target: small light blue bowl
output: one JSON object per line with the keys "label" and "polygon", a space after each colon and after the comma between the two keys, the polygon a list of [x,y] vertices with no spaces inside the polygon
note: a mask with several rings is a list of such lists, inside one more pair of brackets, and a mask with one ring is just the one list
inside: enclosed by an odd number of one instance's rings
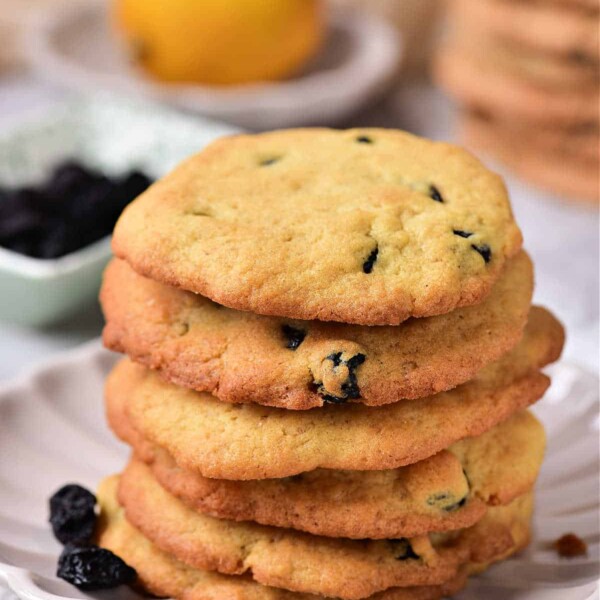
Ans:
{"label": "small light blue bowl", "polygon": [[[40,183],[56,165],[67,159],[75,159],[110,176],[118,176],[133,169],[139,169],[155,179],[161,177],[184,158],[198,151],[215,138],[239,132],[236,128],[202,118],[187,116],[166,108],[143,101],[127,100],[106,94],[78,100],[34,118],[0,134],[0,186],[19,186]],[[0,319],[14,323],[36,326],[43,326],[65,318],[91,301],[98,293],[102,272],[111,256],[109,237],[58,259],[37,259],[24,256],[0,247]]]}
{"label": "small light blue bowl", "polygon": [[103,271],[111,256],[110,238],[107,237],[78,251],[57,259],[43,260],[28,257],[0,248],[0,318],[14,323],[38,326],[49,324],[67,317],[84,305],[91,302],[97,294]]}

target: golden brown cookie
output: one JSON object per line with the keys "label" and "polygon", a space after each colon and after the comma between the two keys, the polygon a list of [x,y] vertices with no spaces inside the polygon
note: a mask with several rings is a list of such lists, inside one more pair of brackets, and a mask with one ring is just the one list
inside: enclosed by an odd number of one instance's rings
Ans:
{"label": "golden brown cookie", "polygon": [[454,97],[469,108],[493,114],[503,119],[525,122],[530,126],[535,125],[564,127],[562,126],[597,124],[600,96],[597,84],[574,87],[549,87],[527,79],[487,57],[485,52],[476,53],[457,43],[451,42],[437,53],[434,67],[434,76],[441,86]]}
{"label": "golden brown cookie", "polygon": [[480,304],[435,317],[409,320],[398,326],[380,327],[355,326],[332,323],[297,321],[261,316],[222,307],[201,296],[166,286],[140,276],[123,261],[113,261],[106,270],[101,299],[107,323],[102,336],[108,348],[126,353],[135,360],[158,371],[171,382],[201,391],[207,391],[224,401],[238,403],[250,402],[291,409],[308,409],[329,402],[337,403],[354,400],[369,405],[379,405],[421,397],[449,389],[472,378],[476,372],[513,347],[521,337],[529,309],[533,284],[532,264],[526,254],[522,252],[511,260],[489,296]]}
{"label": "golden brown cookie", "polygon": [[[155,546],[127,521],[124,514],[117,501],[117,477],[110,477],[102,483],[98,492],[98,499],[101,506],[100,522],[97,540],[100,545],[113,551],[137,570],[139,581],[147,590],[160,597],[170,597],[180,600],[319,600],[319,596],[288,591],[259,585],[247,577],[221,575],[216,572],[198,570],[178,561],[172,556],[160,550]],[[458,577],[442,586],[429,586],[402,588],[393,588],[374,595],[368,600],[439,600],[444,596],[455,592],[464,586],[466,570],[463,570]]]}
{"label": "golden brown cookie", "polygon": [[[502,0],[451,0],[451,10],[488,38],[494,37],[539,51],[543,51],[597,64],[599,59],[598,51],[600,34],[598,4],[596,0],[579,0],[575,2],[538,2]],[[587,8],[581,4],[590,4]]]}
{"label": "golden brown cookie", "polygon": [[299,412],[255,405],[234,405],[222,403],[210,395],[180,388],[164,382],[154,373],[126,360],[117,365],[107,381],[106,396],[109,421],[117,433],[125,427],[128,420],[144,438],[168,451],[182,468],[198,472],[209,477],[240,480],[284,477],[319,468],[359,470],[379,470],[399,467],[425,459],[461,439],[481,434],[541,397],[548,385],[548,378],[537,370],[559,357],[563,342],[562,326],[545,309],[533,308],[524,338],[516,348],[479,372],[473,380],[451,391],[418,400],[373,408],[360,405],[330,405],[308,411]]}
{"label": "golden brown cookie", "polygon": [[507,260],[519,252],[523,238],[514,221],[503,181],[465,151],[450,144],[428,141],[400,131],[377,129],[348,130],[302,129],[223,138],[185,162],[127,207],[116,227],[113,242],[115,253],[129,262],[139,273],[161,282],[202,294],[225,306],[261,314],[369,325],[396,325],[410,317],[434,316],[483,301],[504,269]]}
{"label": "golden brown cookie", "polygon": [[[265,526],[250,522],[237,522],[214,518],[194,511],[166,491],[157,483],[148,467],[141,462],[133,460],[120,477],[118,496],[128,521],[157,546],[187,564],[203,570],[215,570],[224,574],[237,575],[247,574],[259,583],[288,590],[342,598],[346,600],[359,600],[391,587],[438,585],[457,576],[459,567],[470,557],[469,549],[454,540],[441,539],[435,548],[427,536],[396,540],[349,540],[342,538],[326,538],[292,530]],[[506,545],[511,548],[511,540]]]}
{"label": "golden brown cookie", "polygon": [[[176,560],[173,556],[157,548],[125,519],[124,512],[116,501],[117,477],[112,477],[103,482],[98,492],[98,499],[101,506],[101,515],[97,541],[101,546],[109,548],[137,570],[140,582],[147,589],[158,596],[170,596],[178,600],[278,600],[318,600],[319,596],[287,591],[282,589],[262,586],[245,577],[224,575],[196,569]],[[505,557],[523,548],[528,543],[531,506],[531,496],[526,496],[507,507],[497,508],[491,516],[486,516],[475,529],[467,543],[474,551],[470,561],[485,558],[488,563]],[[457,577],[441,586],[429,586],[402,588],[391,588],[371,596],[368,600],[439,600],[447,595],[457,592],[464,584],[466,571],[482,570],[486,564],[470,562],[460,572]],[[509,538],[513,544],[509,547],[506,542]]]}
{"label": "golden brown cookie", "polygon": [[474,115],[466,115],[461,122],[462,136],[466,144],[494,156],[521,177],[566,198],[597,203],[600,199],[600,164],[598,157],[590,158],[560,147],[552,149],[534,138],[522,138],[523,130],[517,138],[511,130],[507,130],[491,121],[479,118]]}
{"label": "golden brown cookie", "polygon": [[550,125],[543,127],[516,122],[509,119],[498,118],[494,115],[478,111],[466,112],[461,119],[461,127],[464,138],[477,148],[476,141],[480,136],[476,133],[480,130],[489,132],[511,144],[535,147],[540,153],[550,155],[561,154],[583,162],[591,162],[600,163],[600,129],[596,126],[554,127]]}
{"label": "golden brown cookie", "polygon": [[469,527],[481,519],[488,505],[507,504],[533,487],[543,456],[545,437],[541,424],[528,411],[521,411],[483,435],[462,441],[428,459],[396,470],[374,471],[341,471],[320,469],[289,478],[240,482],[206,478],[197,473],[181,469],[163,449],[150,446],[134,431],[121,433],[134,448],[137,455],[148,463],[159,483],[169,492],[197,511],[221,518],[257,522],[278,527],[288,527],[319,535],[360,539],[378,539],[408,537]]}
{"label": "golden brown cookie", "polygon": [[599,64],[587,61],[583,61],[573,57],[556,55],[526,47],[522,47],[503,40],[488,37],[485,31],[479,31],[475,24],[463,19],[460,13],[452,17],[452,39],[462,50],[483,55],[489,67],[511,74],[518,78],[552,89],[598,86],[600,75]]}

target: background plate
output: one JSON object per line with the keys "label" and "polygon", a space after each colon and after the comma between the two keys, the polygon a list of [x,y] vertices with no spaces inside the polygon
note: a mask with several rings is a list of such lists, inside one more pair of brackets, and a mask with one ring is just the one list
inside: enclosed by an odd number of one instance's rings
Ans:
{"label": "background plate", "polygon": [[[56,489],[68,482],[78,482],[94,490],[101,478],[122,468],[127,458],[127,448],[115,439],[105,424],[102,397],[103,380],[117,357],[102,349],[99,342],[93,342],[36,370],[32,374],[0,391],[0,561],[0,600],[13,600],[15,595],[28,600],[53,600],[69,598],[139,598],[128,590],[84,594],[53,576],[60,549],[47,524],[47,499]],[[550,371],[554,382],[550,392],[533,410],[546,425],[549,439],[547,456],[538,485],[534,540],[530,548],[523,554],[491,569],[487,573],[471,582],[469,589],[457,596],[457,600],[583,600],[597,598],[597,586],[600,531],[599,523],[598,378],[572,365],[555,365]],[[550,543],[565,532],[574,532],[588,542],[589,556],[581,559],[559,559],[550,547]],[[2,591],[2,579],[10,590]]]}
{"label": "background plate", "polygon": [[162,84],[154,81],[131,67],[127,58],[115,42],[111,33],[106,2],[99,1],[85,6],[76,6],[50,14],[38,24],[38,32],[28,40],[29,59],[40,75],[78,89],[108,89],[141,95],[166,102],[184,109],[197,112],[248,128],[279,128],[294,125],[334,124],[348,117],[387,88],[401,61],[401,41],[395,28],[384,20],[366,12],[332,11],[327,41],[317,58],[300,74],[286,81],[223,87],[185,84]]}

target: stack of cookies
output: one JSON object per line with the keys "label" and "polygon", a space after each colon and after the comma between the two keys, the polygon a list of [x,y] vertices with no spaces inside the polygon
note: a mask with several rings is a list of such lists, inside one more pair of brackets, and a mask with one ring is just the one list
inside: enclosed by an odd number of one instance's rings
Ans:
{"label": "stack of cookies", "polygon": [[569,198],[598,201],[600,196],[600,140],[599,136],[600,104],[600,3],[596,0],[450,0],[451,29],[448,40],[439,50],[434,69],[436,80],[463,105],[462,126],[463,138],[468,145],[493,155],[519,175],[542,187]]}
{"label": "stack of cookies", "polygon": [[329,597],[347,600],[434,600],[459,590],[470,576],[524,548],[529,541],[533,489],[544,453],[544,429],[526,408],[542,397],[550,382],[540,369],[560,356],[563,328],[548,311],[531,305],[533,274],[501,179],[462,149],[395,131],[306,129],[220,139],[156,184],[125,210],[113,236],[116,258],[106,271],[101,298],[107,321],[103,339],[109,348],[128,354],[109,376],[106,391],[107,413],[112,430],[134,450],[124,473],[103,482],[98,495],[103,512],[97,541],[136,568],[142,586],[156,595],[188,600],[305,600]]}

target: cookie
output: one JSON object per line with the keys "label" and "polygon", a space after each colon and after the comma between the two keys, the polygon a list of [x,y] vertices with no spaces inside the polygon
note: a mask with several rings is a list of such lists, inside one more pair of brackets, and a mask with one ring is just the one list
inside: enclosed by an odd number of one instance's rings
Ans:
{"label": "cookie", "polygon": [[576,127],[557,128],[550,126],[543,127],[531,126],[505,119],[501,119],[491,114],[479,111],[472,111],[466,113],[462,119],[461,125],[465,140],[473,143],[473,147],[477,149],[478,127],[490,132],[490,140],[492,134],[514,145],[533,146],[542,153],[567,155],[582,161],[595,162],[600,164],[600,131],[598,127],[593,125]]}
{"label": "cookie", "polygon": [[434,316],[483,301],[500,275],[508,259],[518,254],[523,240],[513,217],[503,181],[465,151],[450,144],[428,141],[400,131],[377,129],[346,130],[302,129],[221,138],[153,186],[126,209],[116,227],[112,245],[117,256],[126,259],[141,275],[203,295],[231,308],[295,319],[333,321],[366,325],[396,325],[411,317]]}
{"label": "cookie", "polygon": [[480,33],[473,24],[463,22],[459,13],[453,18],[452,39],[465,51],[485,56],[486,63],[495,69],[514,74],[517,78],[527,80],[549,89],[598,86],[600,75],[599,65],[571,57],[550,54],[529,48],[517,47],[513,44],[489,37],[484,33]]}
{"label": "cookie", "polygon": [[578,5],[590,11],[591,14],[598,14],[600,11],[600,0],[561,0],[561,3],[566,4],[564,5],[570,6],[574,4]]}
{"label": "cookie", "polygon": [[[140,584],[153,594],[160,597],[171,597],[177,600],[253,600],[318,600],[323,597],[259,585],[246,577],[222,575],[216,572],[199,570],[184,564],[155,546],[125,519],[124,512],[119,506],[116,498],[117,478],[112,476],[103,482],[97,494],[101,509],[100,521],[97,542],[121,557],[137,571]],[[439,600],[448,594],[453,594],[464,586],[466,569],[462,569],[459,576],[441,586],[426,586],[389,589],[371,596],[369,600]]]}
{"label": "cookie", "polygon": [[522,251],[508,265],[486,300],[475,306],[458,309],[445,315],[423,319],[412,319],[398,326],[374,328],[333,323],[294,321],[263,316],[222,307],[201,296],[163,285],[138,275],[123,261],[113,261],[106,270],[101,299],[107,323],[103,335],[105,346],[126,354],[149,368],[157,369],[166,380],[187,387],[212,393],[221,400],[236,403],[251,402],[290,409],[307,409],[327,403],[359,402],[369,405],[380,405],[429,395],[449,389],[470,379],[482,368],[513,347],[522,335],[530,305],[533,283],[532,264]]}
{"label": "cookie", "polygon": [[187,564],[205,570],[216,570],[225,574],[248,575],[261,584],[295,591],[335,597],[347,600],[358,600],[388,588],[439,584],[457,576],[459,568],[476,552],[478,562],[503,554],[513,547],[513,539],[503,521],[492,520],[484,529],[498,529],[482,548],[471,541],[482,537],[477,524],[465,536],[471,543],[466,543],[462,532],[448,536],[440,535],[390,540],[354,540],[326,538],[292,530],[265,526],[250,522],[235,522],[211,517],[192,510],[161,487],[152,476],[150,469],[141,462],[132,461],[120,478],[118,497],[128,521],[157,546]]}
{"label": "cookie", "polygon": [[534,503],[533,493],[528,493],[519,497],[507,505],[491,508],[481,521],[474,526],[460,532],[460,542],[470,549],[470,559],[466,569],[469,575],[481,573],[493,562],[504,560],[516,552],[526,547],[531,541],[531,518],[533,513]]}
{"label": "cookie", "polygon": [[502,162],[519,176],[543,188],[570,199],[588,201],[596,203],[600,200],[600,164],[597,158],[593,159],[558,149],[551,151],[533,138],[527,142],[491,122],[472,116],[464,116],[461,126],[463,140],[471,147],[491,154]]}
{"label": "cookie", "polygon": [[500,64],[495,63],[482,52],[475,53],[466,49],[455,43],[449,42],[447,46],[439,51],[434,62],[434,77],[445,90],[469,108],[493,114],[501,118],[524,122],[530,125],[551,125],[559,127],[579,125],[597,124],[600,95],[597,85],[580,86],[576,88],[543,86],[516,74],[511,69],[502,69]]}
{"label": "cookie", "polygon": [[456,576],[460,565],[468,559],[468,551],[453,539],[441,541],[436,548],[426,535],[408,539],[371,541],[326,538],[292,530],[265,526],[250,522],[237,522],[215,518],[195,512],[163,489],[152,476],[150,469],[140,461],[132,461],[120,477],[118,497],[128,521],[156,545],[185,563],[204,570],[213,570],[232,575],[248,575],[261,584],[295,591],[342,598],[346,600],[358,600],[388,588],[440,584]]}
{"label": "cookie", "polygon": [[374,471],[340,471],[320,469],[290,478],[240,482],[206,478],[197,473],[180,469],[164,449],[150,446],[134,431],[121,433],[134,448],[136,455],[148,463],[157,481],[169,492],[197,511],[221,518],[258,522],[262,524],[305,531],[317,535],[358,539],[378,539],[408,537],[469,527],[481,519],[488,505],[507,504],[533,487],[543,457],[545,436],[541,425],[528,411],[521,411],[483,435],[460,442],[423,461],[396,470]]}
{"label": "cookie", "polygon": [[330,405],[310,411],[298,412],[254,405],[234,405],[222,403],[210,395],[180,388],[162,381],[158,375],[126,360],[117,365],[107,380],[106,395],[109,421],[117,433],[124,427],[123,422],[129,420],[144,438],[168,451],[182,468],[198,472],[207,477],[238,480],[286,477],[321,467],[344,470],[380,470],[399,467],[425,459],[462,438],[479,435],[541,397],[548,385],[548,378],[537,370],[559,357],[563,342],[563,331],[559,323],[545,309],[533,308],[524,338],[516,348],[479,372],[473,380],[453,390],[418,400],[373,408],[357,405]]}
{"label": "cookie", "polygon": [[[155,594],[188,600],[221,600],[234,597],[238,600],[316,600],[322,596],[287,591],[280,588],[262,586],[245,577],[226,575],[193,568],[160,549],[129,523],[116,500],[117,478],[105,480],[97,493],[101,509],[101,517],[97,540],[100,545],[110,549],[136,568],[142,584]],[[454,593],[464,585],[464,577],[467,572],[481,571],[491,562],[502,559],[526,546],[529,540],[529,526],[532,504],[531,495],[525,495],[506,507],[495,508],[476,526],[461,533],[462,540],[456,544],[471,552],[470,560],[459,572],[456,577],[440,586],[425,586],[388,589],[370,596],[369,600],[414,600],[435,599]],[[292,557],[293,564],[289,569],[295,571],[296,563]]]}
{"label": "cookie", "polygon": [[[496,37],[532,49],[574,58],[576,60],[598,64],[599,29],[598,3],[595,10],[584,10],[576,3],[571,2],[569,6],[551,2],[540,2],[493,0],[451,0],[451,11],[469,22],[473,28],[490,38]],[[596,0],[580,0],[593,2]]]}

